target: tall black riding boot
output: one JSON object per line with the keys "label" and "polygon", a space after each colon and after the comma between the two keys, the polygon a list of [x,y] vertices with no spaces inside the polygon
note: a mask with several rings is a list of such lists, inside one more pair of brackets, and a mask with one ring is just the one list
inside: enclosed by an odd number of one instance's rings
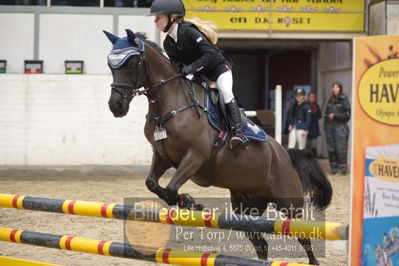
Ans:
{"label": "tall black riding boot", "polygon": [[243,147],[246,143],[247,145],[249,141],[242,133],[242,128],[240,110],[234,98],[232,101],[226,104],[228,108],[231,120],[232,120],[234,128],[234,135],[231,137],[230,142],[230,149],[234,150],[240,146],[242,146]]}

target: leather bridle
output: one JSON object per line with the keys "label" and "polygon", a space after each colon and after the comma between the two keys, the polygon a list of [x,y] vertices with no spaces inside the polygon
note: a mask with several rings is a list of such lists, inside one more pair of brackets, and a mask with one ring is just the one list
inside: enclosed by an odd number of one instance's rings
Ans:
{"label": "leather bridle", "polygon": [[153,85],[148,88],[144,88],[143,90],[139,90],[138,84],[140,77],[140,73],[143,65],[144,67],[145,74],[148,75],[148,71],[147,66],[145,59],[144,52],[140,52],[140,57],[135,77],[136,76],[137,77],[134,83],[134,84],[123,83],[115,82],[111,84],[111,88],[117,92],[122,95],[122,97],[126,99],[130,99],[137,95],[147,94],[150,90],[155,88],[158,87],[162,87],[168,82],[174,80],[174,79],[182,76],[182,74],[177,74],[165,80],[161,80],[157,83]]}

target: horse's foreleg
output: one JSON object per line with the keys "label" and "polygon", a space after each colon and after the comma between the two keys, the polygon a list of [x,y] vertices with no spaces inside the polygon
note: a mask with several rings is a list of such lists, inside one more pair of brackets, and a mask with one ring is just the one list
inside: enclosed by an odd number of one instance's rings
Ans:
{"label": "horse's foreleg", "polygon": [[149,190],[154,193],[160,198],[165,200],[166,198],[166,193],[164,188],[163,188],[159,185],[159,181],[160,177],[164,174],[165,171],[171,167],[170,163],[162,159],[162,158],[158,153],[156,150],[154,150],[151,164],[151,168],[150,171],[146,180],[146,185]]}
{"label": "horse's foreleg", "polygon": [[174,205],[178,203],[179,194],[178,193],[179,188],[185,184],[199,169],[203,163],[203,160],[198,157],[197,155],[192,152],[188,152],[186,156],[182,160],[179,165],[174,175],[169,183],[166,187],[166,191],[167,197],[166,202],[170,205]]}

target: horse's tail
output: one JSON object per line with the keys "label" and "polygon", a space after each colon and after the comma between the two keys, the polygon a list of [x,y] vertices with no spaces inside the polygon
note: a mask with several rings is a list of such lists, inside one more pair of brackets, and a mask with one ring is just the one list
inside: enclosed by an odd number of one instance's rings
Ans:
{"label": "horse's tail", "polygon": [[292,149],[286,149],[296,170],[303,186],[304,193],[309,195],[313,204],[320,209],[325,209],[330,204],[332,196],[332,187],[330,182],[322,169],[319,164],[314,157],[310,152],[306,152],[302,150]]}

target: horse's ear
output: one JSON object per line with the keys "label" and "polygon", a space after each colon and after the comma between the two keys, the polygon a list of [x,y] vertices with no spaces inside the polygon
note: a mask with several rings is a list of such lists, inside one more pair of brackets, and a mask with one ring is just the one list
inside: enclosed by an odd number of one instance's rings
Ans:
{"label": "horse's ear", "polygon": [[111,33],[108,32],[104,30],[103,31],[108,38],[111,42],[113,44],[115,44],[118,39],[119,41],[119,37],[115,35],[114,35]]}
{"label": "horse's ear", "polygon": [[131,43],[137,45],[136,38],[135,34],[129,29],[124,30],[126,31],[128,40]]}

